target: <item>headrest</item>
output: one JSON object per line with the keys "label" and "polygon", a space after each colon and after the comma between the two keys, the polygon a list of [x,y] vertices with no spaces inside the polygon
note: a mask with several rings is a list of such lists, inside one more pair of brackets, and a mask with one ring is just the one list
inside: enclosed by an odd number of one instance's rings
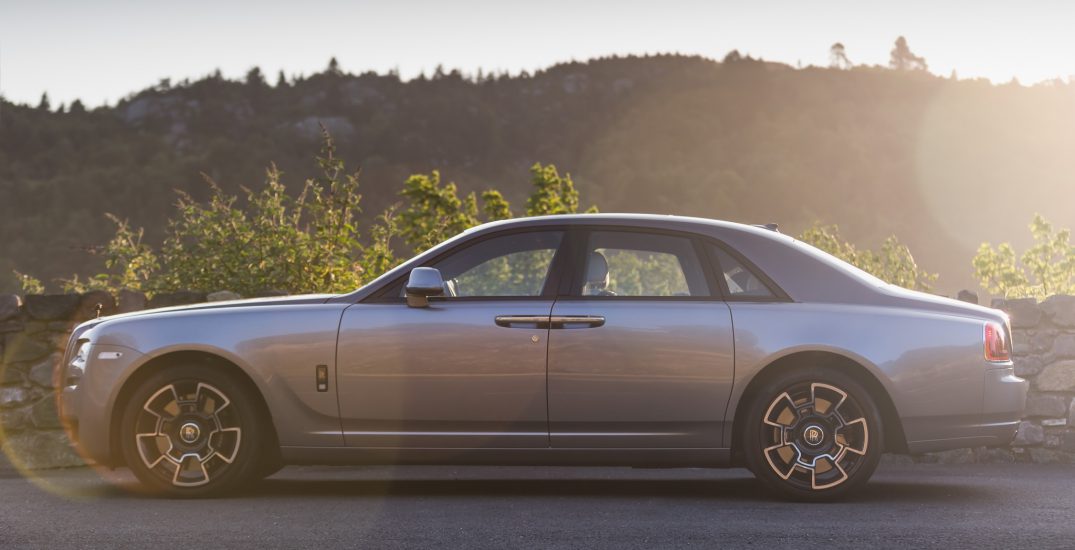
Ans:
{"label": "headrest", "polygon": [[603,289],[608,286],[609,280],[609,269],[607,259],[601,252],[593,251],[590,255],[587,263],[586,276],[586,283],[590,288],[598,290]]}

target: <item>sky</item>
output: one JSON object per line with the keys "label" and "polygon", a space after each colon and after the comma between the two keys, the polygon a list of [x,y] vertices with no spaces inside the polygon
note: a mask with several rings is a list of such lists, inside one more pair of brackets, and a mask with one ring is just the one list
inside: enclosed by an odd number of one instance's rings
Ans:
{"label": "sky", "polygon": [[80,98],[88,107],[112,102],[164,79],[199,78],[219,68],[226,77],[238,78],[257,65],[273,82],[277,72],[308,74],[322,70],[333,55],[347,72],[398,70],[405,79],[441,65],[467,72],[536,70],[560,62],[617,54],[676,52],[720,59],[730,50],[792,65],[827,65],[829,47],[839,40],[855,64],[886,64],[896,36],[905,35],[913,52],[926,58],[931,71],[948,77],[954,69],[961,78],[984,77],[999,83],[1017,77],[1022,84],[1075,76],[1075,2],[1064,0],[993,1],[989,0],[815,1],[791,0],[721,1],[547,0],[524,2],[509,0],[387,0],[377,1],[306,0],[289,2],[109,0],[0,0],[0,94],[10,101],[34,104],[47,91],[54,105]]}

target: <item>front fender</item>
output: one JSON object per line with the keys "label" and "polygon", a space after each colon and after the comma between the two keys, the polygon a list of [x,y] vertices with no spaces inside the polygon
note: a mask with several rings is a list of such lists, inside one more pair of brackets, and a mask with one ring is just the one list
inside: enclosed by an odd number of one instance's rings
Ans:
{"label": "front fender", "polygon": [[80,335],[96,346],[111,346],[131,350],[130,359],[105,365],[98,361],[87,364],[86,377],[90,379],[69,400],[78,402],[80,443],[93,458],[107,457],[112,413],[121,407],[125,384],[144,369],[162,365],[180,353],[204,354],[232,364],[248,377],[265,399],[281,446],[341,446],[343,441],[338,414],[337,394],[333,386],[327,391],[317,391],[315,375],[317,365],[325,365],[329,370],[330,387],[335,382],[336,341],[340,317],[347,304],[305,304],[167,312],[107,321]]}

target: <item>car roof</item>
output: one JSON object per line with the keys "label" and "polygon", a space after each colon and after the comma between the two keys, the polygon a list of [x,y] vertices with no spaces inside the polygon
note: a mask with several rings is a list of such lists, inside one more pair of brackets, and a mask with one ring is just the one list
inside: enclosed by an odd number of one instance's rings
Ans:
{"label": "car roof", "polygon": [[753,233],[773,235],[777,232],[752,225],[728,221],[705,218],[675,215],[624,213],[586,213],[584,214],[562,214],[515,218],[491,222],[476,226],[463,232],[469,234],[491,231],[513,227],[534,227],[546,225],[599,225],[603,224],[645,227],[661,227],[672,229],[699,230],[699,226],[746,231]]}

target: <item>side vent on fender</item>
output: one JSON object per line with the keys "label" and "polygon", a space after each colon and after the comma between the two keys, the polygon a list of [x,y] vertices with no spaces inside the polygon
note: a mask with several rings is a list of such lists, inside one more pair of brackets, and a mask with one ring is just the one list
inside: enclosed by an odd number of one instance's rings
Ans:
{"label": "side vent on fender", "polygon": [[318,392],[328,392],[328,372],[327,365],[316,365],[316,388]]}

